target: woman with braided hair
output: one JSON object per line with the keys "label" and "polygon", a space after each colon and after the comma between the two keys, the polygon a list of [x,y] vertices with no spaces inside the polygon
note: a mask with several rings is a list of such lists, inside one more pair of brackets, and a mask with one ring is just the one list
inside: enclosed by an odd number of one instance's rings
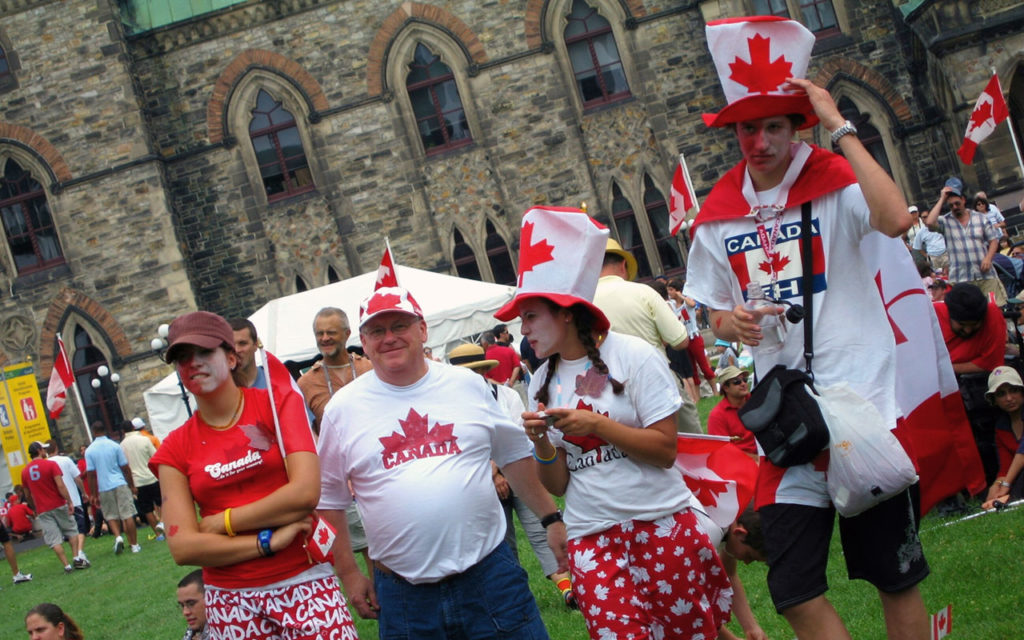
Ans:
{"label": "woman with braided hair", "polygon": [[674,465],[676,454],[675,413],[682,401],[663,355],[641,339],[610,331],[607,317],[591,302],[608,232],[580,211],[533,209],[523,217],[524,245],[529,230],[531,244],[552,246],[550,262],[529,264],[535,257],[524,251],[520,261],[521,282],[513,300],[495,314],[501,321],[521,317],[521,332],[540,358],[548,359],[534,374],[529,389],[529,410],[523,414],[526,433],[533,442],[538,474],[549,492],[565,497],[570,563],[574,591],[592,638],[716,637],[719,625],[729,619],[732,591],[720,561],[691,504],[692,495]]}

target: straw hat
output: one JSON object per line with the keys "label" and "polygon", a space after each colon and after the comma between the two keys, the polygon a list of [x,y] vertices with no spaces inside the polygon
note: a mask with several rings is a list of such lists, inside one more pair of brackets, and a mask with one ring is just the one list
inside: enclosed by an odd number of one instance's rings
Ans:
{"label": "straw hat", "polygon": [[627,280],[631,281],[635,280],[638,270],[637,262],[634,256],[629,252],[623,249],[619,242],[609,236],[606,244],[605,253],[611,253],[625,258],[627,273]]}
{"label": "straw hat", "polygon": [[458,345],[447,354],[447,358],[450,364],[464,367],[475,370],[480,369],[487,371],[499,365],[498,360],[486,359],[484,349],[479,345],[468,343]]}

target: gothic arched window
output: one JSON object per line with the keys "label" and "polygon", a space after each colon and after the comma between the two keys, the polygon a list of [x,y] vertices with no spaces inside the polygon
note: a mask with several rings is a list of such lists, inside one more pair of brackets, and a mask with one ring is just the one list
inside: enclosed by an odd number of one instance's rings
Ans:
{"label": "gothic arched window", "polygon": [[416,47],[406,80],[406,85],[416,121],[418,131],[426,153],[430,154],[467,145],[473,141],[454,75],[449,67],[420,42]]}
{"label": "gothic arched window", "polygon": [[[95,346],[89,332],[80,324],[74,328],[73,342],[75,346],[71,364],[85,411],[87,422],[90,426],[97,421],[106,425],[108,433],[112,433],[123,422],[123,415],[114,385],[107,376],[99,376],[97,370],[102,366],[109,366],[106,357],[100,349]],[[91,382],[95,379],[100,381],[99,387],[93,387]]]}
{"label": "gothic arched window", "polygon": [[614,35],[609,22],[583,0],[574,0],[570,13],[566,18],[568,22],[564,32],[565,43],[581,99],[585,107],[621,100],[631,95]]}
{"label": "gothic arched window", "polygon": [[499,284],[515,285],[517,281],[517,275],[511,259],[508,247],[501,235],[497,233],[491,221],[487,219],[486,226],[486,235],[485,247],[494,281]]}
{"label": "gothic arched window", "polygon": [[477,280],[482,280],[479,267],[477,263],[475,255],[472,249],[465,241],[459,230],[455,229],[453,233],[454,246],[453,249],[453,262],[459,277],[467,278]]}
{"label": "gothic arched window", "polygon": [[43,187],[31,174],[12,159],[8,159],[0,179],[0,211],[7,240],[17,273],[21,275],[51,267],[65,262],[55,226]]}
{"label": "gothic arched window", "polygon": [[662,193],[657,188],[649,175],[644,175],[644,204],[651,230],[654,236],[662,270],[667,275],[674,275],[682,273],[684,268],[684,260],[678,242],[670,233],[669,209]]}
{"label": "gothic arched window", "polygon": [[652,274],[644,247],[640,229],[630,203],[623,195],[616,183],[613,188],[612,216],[619,241],[623,249],[631,253],[636,260],[638,265],[637,278],[649,278]]}
{"label": "gothic arched window", "polygon": [[252,118],[249,125],[249,134],[256,156],[265,192],[269,202],[312,190],[315,187],[295,120],[291,113],[267,92],[261,89],[258,93],[256,106],[252,111]]}

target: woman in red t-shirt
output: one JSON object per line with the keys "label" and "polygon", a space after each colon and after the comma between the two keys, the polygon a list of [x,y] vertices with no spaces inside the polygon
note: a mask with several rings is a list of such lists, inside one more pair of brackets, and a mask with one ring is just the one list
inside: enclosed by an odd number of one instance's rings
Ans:
{"label": "woman in red t-shirt", "polygon": [[[276,400],[282,446],[278,439],[268,390],[241,388],[232,376],[240,361],[233,347],[233,333],[227,321],[215,314],[200,311],[179,316],[170,326],[167,362],[173,363],[184,386],[195,396],[198,411],[183,425],[169,434],[148,464],[159,477],[169,549],[177,563],[203,566],[207,619],[212,638],[289,638],[356,637],[354,627],[331,566],[313,561],[303,546],[320,493],[319,462],[301,394],[283,393]],[[194,504],[200,508],[198,522]]]}

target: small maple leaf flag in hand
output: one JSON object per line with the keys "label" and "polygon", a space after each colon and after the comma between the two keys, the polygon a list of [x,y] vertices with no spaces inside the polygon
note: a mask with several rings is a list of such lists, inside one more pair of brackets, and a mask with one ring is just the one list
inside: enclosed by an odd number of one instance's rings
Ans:
{"label": "small maple leaf flag in hand", "polygon": [[399,285],[391,251],[389,242],[386,238],[386,248],[381,260],[380,265],[378,269],[375,287],[376,290],[383,287],[398,287]]}
{"label": "small maple leaf flag in hand", "polygon": [[974,155],[978,144],[989,136],[995,130],[996,126],[1005,120],[1009,114],[1007,105],[1003,97],[1001,86],[997,75],[993,74],[985,89],[979,97],[969,120],[962,145],[957,152],[964,164],[972,164]]}
{"label": "small maple leaf flag in hand", "polygon": [[312,560],[316,563],[333,563],[333,558],[331,552],[331,548],[336,538],[336,531],[333,526],[314,512],[313,517],[313,527],[307,538],[305,546]]}
{"label": "small maple leaf flag in hand", "polygon": [[680,154],[679,163],[674,174],[671,189],[670,218],[670,235],[674,236],[684,228],[687,213],[697,205],[695,194],[686,166],[684,156]]}

